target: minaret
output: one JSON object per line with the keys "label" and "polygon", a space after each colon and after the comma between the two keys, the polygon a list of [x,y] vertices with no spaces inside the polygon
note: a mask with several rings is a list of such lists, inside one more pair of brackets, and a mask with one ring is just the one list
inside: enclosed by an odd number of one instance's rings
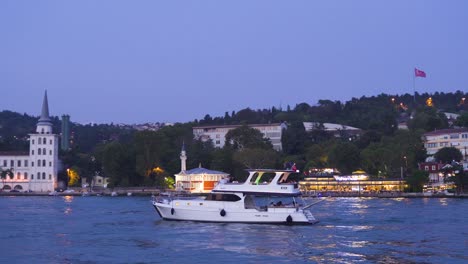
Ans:
{"label": "minaret", "polygon": [[186,162],[187,158],[185,148],[185,143],[183,143],[183,144],[180,156],[181,164],[181,173],[185,173],[186,169]]}
{"label": "minaret", "polygon": [[47,91],[45,91],[45,92],[42,105],[41,116],[38,122],[37,126],[36,133],[43,134],[52,134],[52,123],[49,114],[48,100],[47,95]]}

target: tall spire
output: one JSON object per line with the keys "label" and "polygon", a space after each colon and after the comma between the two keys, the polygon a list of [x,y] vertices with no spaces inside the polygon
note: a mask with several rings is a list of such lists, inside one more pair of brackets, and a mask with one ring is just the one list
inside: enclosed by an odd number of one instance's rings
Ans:
{"label": "tall spire", "polygon": [[42,107],[41,116],[39,120],[39,122],[50,122],[49,109],[48,105],[47,90],[46,90],[44,95]]}

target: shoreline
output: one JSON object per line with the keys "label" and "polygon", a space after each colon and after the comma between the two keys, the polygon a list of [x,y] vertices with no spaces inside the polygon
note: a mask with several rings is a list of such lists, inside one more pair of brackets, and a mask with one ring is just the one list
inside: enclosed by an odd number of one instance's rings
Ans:
{"label": "shoreline", "polygon": [[[121,187],[117,190],[92,191],[92,192],[87,191],[59,192],[52,194],[48,192],[0,192],[0,196],[85,196],[99,196],[120,197],[124,196],[128,197],[135,196],[141,197],[142,196],[158,196],[162,191],[158,189],[140,189],[130,188],[126,189]],[[343,193],[323,192],[325,193],[311,194],[304,193],[301,197],[308,198],[324,198],[331,197],[344,198],[348,197],[357,198],[468,198],[468,193],[456,195],[437,194],[415,193],[400,193],[396,192],[392,193],[375,193],[371,194],[367,193]],[[197,196],[206,195],[206,193],[193,193],[192,196]]]}

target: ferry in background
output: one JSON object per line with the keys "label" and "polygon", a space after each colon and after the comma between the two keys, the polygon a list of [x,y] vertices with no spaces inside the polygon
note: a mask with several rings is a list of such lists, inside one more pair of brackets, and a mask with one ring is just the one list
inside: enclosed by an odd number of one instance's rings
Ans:
{"label": "ferry in background", "polygon": [[153,198],[152,204],[162,219],[169,220],[185,220],[207,222],[240,223],[292,224],[313,224],[318,222],[312,214],[309,208],[317,202],[306,205],[302,199],[298,184],[289,180],[289,176],[297,171],[287,170],[255,169],[257,170],[248,170],[249,175],[244,183],[229,182],[225,179],[221,180],[205,198],[196,197],[158,196]]}

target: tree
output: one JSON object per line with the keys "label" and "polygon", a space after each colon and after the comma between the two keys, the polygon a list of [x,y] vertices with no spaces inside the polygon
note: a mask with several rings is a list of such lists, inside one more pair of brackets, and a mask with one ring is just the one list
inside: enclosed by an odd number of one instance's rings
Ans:
{"label": "tree", "polygon": [[74,167],[67,169],[68,185],[69,186],[79,186],[79,182],[80,178],[81,178],[77,167]]}
{"label": "tree", "polygon": [[432,107],[424,107],[416,110],[416,111],[412,119],[408,123],[409,128],[414,131],[418,129],[422,129],[425,131],[433,131],[436,129],[441,129],[448,128],[448,122],[446,116],[442,113],[438,113],[436,109]]}
{"label": "tree", "polygon": [[427,171],[416,170],[413,174],[406,178],[406,181],[409,186],[409,190],[407,191],[414,192],[422,192],[424,184],[426,184],[429,180],[429,175]]}
{"label": "tree", "polygon": [[[468,127],[468,112],[462,114],[456,119],[455,124],[456,125],[462,127]],[[465,103],[468,105],[468,102]]]}
{"label": "tree", "polygon": [[0,167],[0,176],[2,180],[3,185],[2,189],[5,185],[5,182],[8,176],[11,180],[14,176],[13,170],[12,168],[8,169],[4,169]]}
{"label": "tree", "polygon": [[465,172],[462,164],[454,161],[453,161],[451,163],[444,166],[442,170],[443,170],[445,178],[445,182],[453,182],[455,185],[457,194],[463,193],[464,185],[466,181],[466,176],[467,176]]}
{"label": "tree", "polygon": [[225,136],[226,140],[225,146],[238,150],[241,150],[245,148],[256,148],[271,149],[272,145],[269,139],[264,138],[262,133],[258,130],[253,128],[248,127],[247,124],[237,128],[229,131]]}
{"label": "tree", "polygon": [[134,150],[131,145],[122,144],[118,142],[112,142],[98,148],[96,152],[96,159],[101,163],[103,167],[103,171],[105,176],[109,177],[111,186],[128,186],[137,185],[140,181],[135,174],[136,169],[135,166],[135,155]]}
{"label": "tree", "polygon": [[270,149],[270,150],[266,149],[256,148],[253,149],[249,148],[244,149],[233,154],[233,159],[249,169],[270,168],[274,169],[277,163],[278,159],[278,154],[274,150]]}
{"label": "tree", "polygon": [[329,156],[329,161],[332,166],[339,169],[342,172],[347,174],[352,172],[354,170],[359,168],[360,161],[359,158],[359,150],[353,143],[347,142],[340,142],[334,146],[331,150]]}
{"label": "tree", "polygon": [[305,146],[308,142],[307,134],[304,127],[302,122],[293,122],[287,129],[283,130],[282,136],[281,141],[282,139],[283,152],[290,155],[301,153],[304,153]]}
{"label": "tree", "polygon": [[165,139],[161,133],[152,131],[143,131],[135,134],[134,142],[136,157],[136,171],[141,175],[145,177],[149,177],[153,169],[157,167],[162,167],[161,160],[162,156],[166,153],[162,152],[167,148],[167,143]]}
{"label": "tree", "polygon": [[450,163],[453,161],[460,161],[463,157],[462,153],[457,148],[453,147],[445,147],[439,150],[434,154],[434,159],[435,157],[436,161],[444,163]]}

